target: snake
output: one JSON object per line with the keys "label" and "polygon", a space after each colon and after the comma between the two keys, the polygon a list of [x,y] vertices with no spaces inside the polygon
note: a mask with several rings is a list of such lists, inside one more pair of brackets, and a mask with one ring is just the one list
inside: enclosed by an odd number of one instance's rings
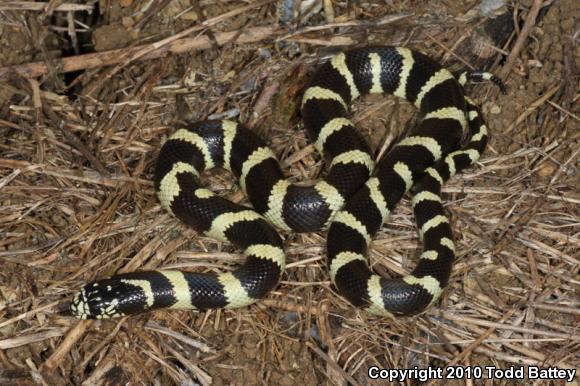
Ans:
{"label": "snake", "polygon": [[[78,291],[70,303],[69,313],[79,319],[104,319],[136,314],[156,309],[204,309],[244,307],[261,299],[277,286],[285,267],[284,242],[278,231],[301,232],[327,231],[327,261],[331,280],[339,294],[356,306],[375,314],[394,317],[419,314],[437,301],[448,283],[455,257],[452,227],[442,204],[441,187],[449,178],[478,161],[488,142],[488,131],[478,107],[465,95],[464,87],[468,81],[493,81],[504,91],[504,84],[489,72],[465,71],[455,74],[420,52],[404,47],[382,46],[357,48],[338,53],[319,67],[304,92],[301,103],[302,121],[307,134],[330,165],[326,177],[311,185],[293,184],[285,177],[275,154],[256,133],[233,120],[210,120],[179,125],[160,150],[154,173],[155,191],[163,209],[201,234],[230,244],[244,253],[245,263],[229,272],[193,272],[160,269],[119,274],[87,284]],[[411,202],[423,250],[413,271],[400,278],[384,278],[372,272],[366,258],[370,242],[406,193],[411,194]],[[418,110],[419,122],[375,164],[370,147],[349,118],[349,107],[353,100],[368,94],[390,94],[412,103]],[[247,207],[229,201],[203,186],[199,178],[203,172],[215,168],[227,169],[237,178],[251,205]]]}

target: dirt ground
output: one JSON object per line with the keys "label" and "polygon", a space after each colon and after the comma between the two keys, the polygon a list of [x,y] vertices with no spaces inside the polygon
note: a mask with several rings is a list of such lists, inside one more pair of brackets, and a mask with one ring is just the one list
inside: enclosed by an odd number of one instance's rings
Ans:
{"label": "dirt ground", "polygon": [[[286,13],[276,1],[208,0],[147,1],[140,0],[69,2],[0,2],[0,385],[130,384],[231,385],[418,384],[418,380],[372,381],[367,376],[370,366],[388,369],[441,368],[448,366],[480,366],[577,369],[580,365],[579,91],[579,5],[576,0],[534,1],[296,1],[295,12]],[[291,180],[313,180],[324,174],[325,164],[300,128],[299,95],[319,61],[348,46],[404,45],[425,52],[453,70],[472,67],[491,71],[503,77],[509,89],[504,96],[492,84],[470,85],[465,90],[481,107],[492,137],[482,161],[447,183],[443,191],[455,233],[457,259],[449,286],[440,303],[420,316],[392,320],[368,315],[339,296],[331,284],[325,261],[325,233],[286,234],[287,268],[279,286],[260,303],[240,310],[161,311],[115,320],[82,323],[59,312],[82,284],[120,272],[162,268],[222,272],[242,263],[240,252],[183,226],[160,209],[150,180],[159,148],[181,119],[236,118],[268,140]],[[371,266],[384,277],[410,273],[421,250],[408,199],[403,201],[371,244]],[[389,97],[368,97],[353,104],[353,118],[379,155],[417,121],[409,104]],[[208,173],[203,180],[222,196],[244,203],[245,198],[230,174],[220,171]],[[474,377],[425,384],[490,385],[532,384],[532,380],[489,379]],[[565,385],[563,380],[534,380],[533,384]]]}

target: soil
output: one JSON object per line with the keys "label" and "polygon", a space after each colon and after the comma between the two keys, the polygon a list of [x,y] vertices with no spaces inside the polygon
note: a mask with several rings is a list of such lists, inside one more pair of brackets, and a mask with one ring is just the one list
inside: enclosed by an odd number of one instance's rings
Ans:
{"label": "soil", "polygon": [[[285,40],[266,35],[256,43],[235,43],[158,58],[62,74],[59,58],[155,43],[205,20],[215,18],[252,3],[237,0],[101,1],[91,3],[93,13],[50,11],[64,2],[51,2],[49,9],[31,11],[0,5],[0,68],[43,60],[50,71],[30,79],[14,71],[0,82],[0,384],[120,384],[247,385],[390,384],[366,377],[370,365],[385,368],[441,367],[451,364],[470,366],[531,366],[571,368],[580,366],[579,181],[579,8],[577,0],[547,1],[507,78],[507,94],[503,95],[492,84],[468,85],[465,92],[480,105],[492,138],[482,162],[449,181],[444,191],[455,234],[458,259],[443,301],[421,316],[392,320],[371,316],[347,303],[332,287],[325,263],[325,233],[286,235],[288,267],[280,285],[262,302],[240,310],[162,311],[116,320],[80,323],[58,311],[83,284],[118,272],[161,268],[219,271],[232,269],[243,260],[238,250],[197,234],[166,215],[156,201],[151,178],[159,147],[181,121],[226,117],[240,120],[268,140],[292,180],[309,181],[324,174],[325,164],[300,128],[299,103],[301,92],[319,62],[340,49],[337,38],[348,38],[351,46],[390,44],[408,46],[426,53],[455,71],[469,66],[500,73],[533,1],[437,1],[329,2],[334,14],[316,7],[283,27]],[[371,244],[370,260],[374,269],[386,277],[410,272],[421,250],[408,200],[404,200]],[[366,97],[352,106],[354,120],[379,155],[418,121],[412,106],[391,97]],[[272,1],[195,33],[207,36],[279,24],[277,6]],[[205,174],[203,180],[220,194],[238,202],[247,203],[230,174],[220,171]],[[400,15],[395,23],[378,23],[390,15]],[[302,31],[331,22],[337,26]],[[505,379],[493,384],[516,384]]]}

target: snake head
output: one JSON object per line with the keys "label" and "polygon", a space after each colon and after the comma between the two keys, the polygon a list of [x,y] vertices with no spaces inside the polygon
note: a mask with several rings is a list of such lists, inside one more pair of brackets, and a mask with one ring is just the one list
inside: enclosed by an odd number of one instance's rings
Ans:
{"label": "snake head", "polygon": [[150,305],[148,294],[142,283],[132,280],[124,280],[116,278],[102,280],[88,284],[81,289],[74,297],[70,305],[70,313],[75,317],[79,319],[104,319],[120,317],[129,314],[133,314],[142,312],[148,309]]}

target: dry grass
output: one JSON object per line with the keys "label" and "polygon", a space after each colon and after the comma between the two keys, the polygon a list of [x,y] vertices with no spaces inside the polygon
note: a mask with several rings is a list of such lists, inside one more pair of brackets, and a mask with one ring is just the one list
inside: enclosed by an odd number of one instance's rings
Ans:
{"label": "dry grass", "polygon": [[[474,6],[455,1],[412,4],[404,1],[380,6],[365,2],[324,2],[325,8],[303,19],[304,29],[277,28],[273,2],[205,1],[160,2],[148,9],[144,0],[110,5],[98,24],[125,25],[132,48],[114,46],[116,35],[103,40],[119,50],[114,54],[96,53],[91,59],[73,54],[62,66],[50,60],[64,35],[76,50],[82,49],[84,25],[90,21],[70,3],[51,2],[47,10],[23,1],[0,6],[0,65],[39,63],[0,70],[0,174],[0,384],[169,384],[345,384],[368,384],[367,367],[402,368],[455,365],[531,366],[573,368],[580,366],[579,183],[578,53],[577,32],[569,21],[574,1],[515,3],[516,19],[529,22],[501,47],[492,47],[489,61],[466,54],[487,18],[465,16]],[[58,314],[59,305],[86,282],[120,272],[158,268],[219,271],[230,270],[242,261],[237,251],[183,227],[159,208],[151,182],[152,168],[162,141],[173,131],[176,117],[200,118],[234,116],[268,139],[292,179],[306,180],[318,177],[325,166],[297,126],[295,101],[315,62],[336,46],[369,44],[402,44],[417,48],[448,64],[478,67],[507,55],[509,95],[501,95],[490,85],[470,86],[467,91],[482,107],[493,137],[485,156],[477,166],[452,179],[444,189],[455,232],[458,254],[451,282],[440,304],[419,317],[390,320],[369,316],[339,297],[330,284],[324,258],[325,234],[286,235],[288,267],[280,285],[260,304],[234,311],[160,312],[105,322],[79,322]],[[421,250],[408,200],[403,202],[373,242],[370,259],[374,268],[384,276],[410,272]],[[378,152],[399,135],[412,110],[397,101],[372,98],[355,104],[355,118]],[[215,173],[206,179],[213,189],[237,201],[245,200],[228,173]],[[73,81],[58,72],[62,69],[87,70]],[[528,17],[528,11],[542,14],[541,22]],[[298,47],[302,56],[288,56]],[[491,70],[501,72],[497,62]]]}

